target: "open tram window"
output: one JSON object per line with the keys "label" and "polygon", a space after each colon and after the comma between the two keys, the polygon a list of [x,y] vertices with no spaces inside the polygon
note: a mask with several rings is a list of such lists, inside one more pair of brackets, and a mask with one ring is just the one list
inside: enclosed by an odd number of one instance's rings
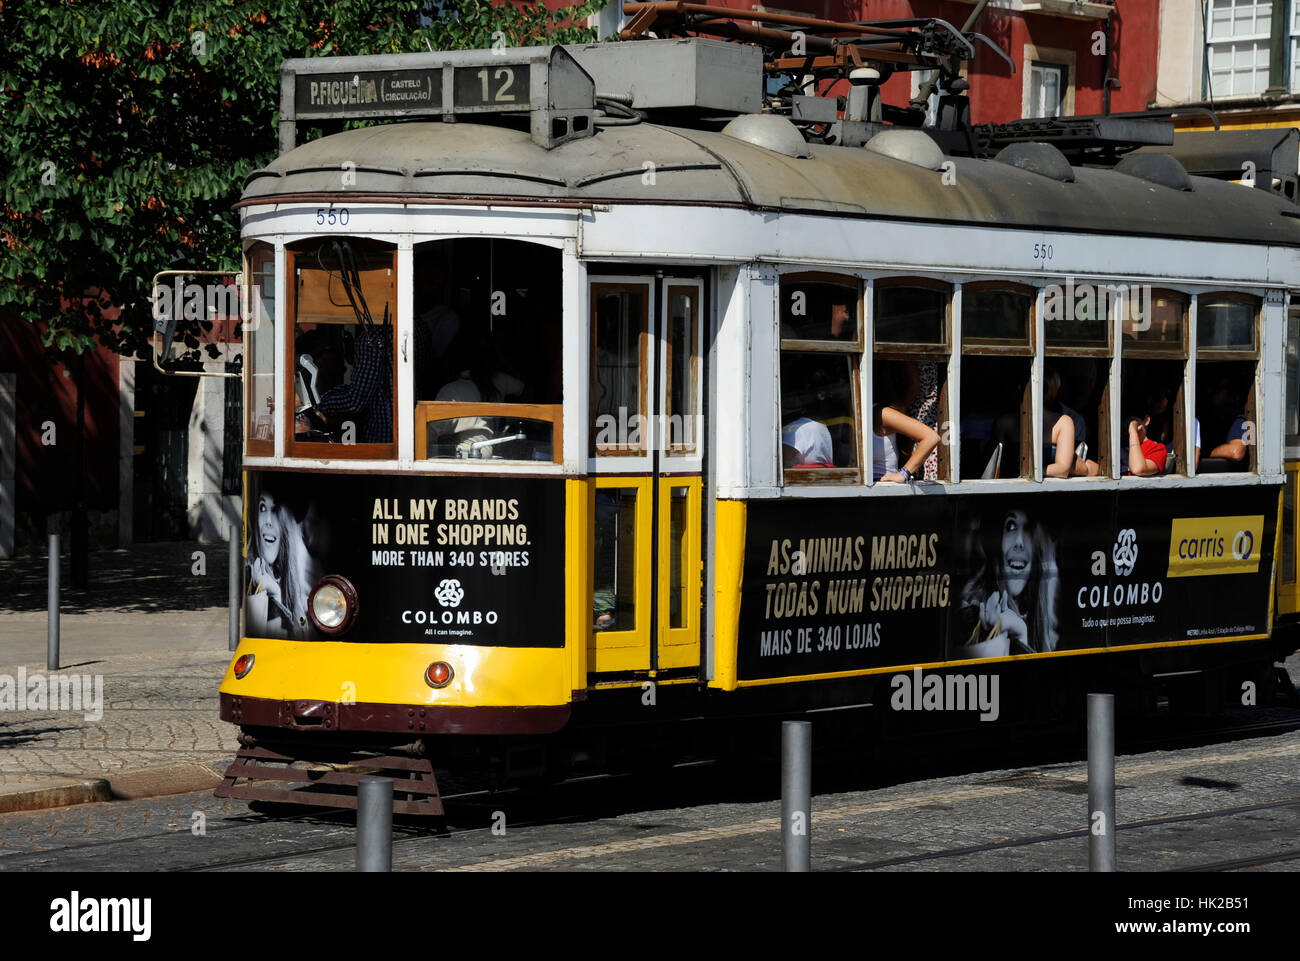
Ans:
{"label": "open tram window", "polygon": [[1258,471],[1256,380],[1259,336],[1258,321],[1261,302],[1259,298],[1239,293],[1208,293],[1197,296],[1197,321],[1196,422],[1200,435],[1200,456],[1197,472]]}
{"label": "open tram window", "polygon": [[274,456],[275,309],[275,251],[271,245],[259,242],[251,245],[245,253],[246,289],[249,297],[248,308],[251,312],[245,366],[246,447],[250,456]]}
{"label": "open tram window", "polygon": [[1001,282],[963,284],[962,291],[961,423],[961,479],[1034,478],[1033,441],[1031,437],[1033,400],[1031,390],[1035,325],[1033,288]]}
{"label": "open tram window", "polygon": [[394,457],[394,328],[396,303],[395,248],[391,245],[355,238],[333,238],[299,245],[286,252],[290,277],[288,357],[289,385],[294,401],[285,415],[290,427],[290,454],[336,457]]}
{"label": "open tram window", "polygon": [[416,459],[443,458],[496,459],[556,462],[561,461],[562,337],[559,249],[523,241],[465,238],[419,244],[413,255],[413,317]]}
{"label": "open tram window", "polygon": [[822,273],[784,274],[780,288],[781,357],[780,366],[782,468],[784,483],[856,483],[860,481],[858,409],[858,365],[861,352],[861,284],[856,278]]}
{"label": "open tram window", "polygon": [[1127,296],[1127,288],[1110,285],[1073,285],[1068,282],[1046,288],[1043,306],[1044,367],[1042,436],[1045,477],[1112,477],[1110,412],[1112,407],[1110,384],[1113,320],[1112,306]]}
{"label": "open tram window", "polygon": [[1184,383],[1190,336],[1188,325],[1191,297],[1175,290],[1141,288],[1120,301],[1122,349],[1119,454],[1120,476],[1153,476],[1188,473],[1189,455],[1194,456],[1194,443],[1188,444],[1185,410]]}
{"label": "open tram window", "polygon": [[917,443],[926,443],[924,432],[916,430],[889,431],[883,421],[877,426],[876,414],[888,406],[939,435],[939,441],[917,466],[918,480],[941,481],[951,478],[951,453],[947,446],[943,426],[950,421],[948,366],[951,323],[951,284],[928,278],[890,278],[875,280],[872,322],[873,340],[872,424],[869,432],[873,445],[873,479],[880,480],[894,473],[890,468],[907,466]]}

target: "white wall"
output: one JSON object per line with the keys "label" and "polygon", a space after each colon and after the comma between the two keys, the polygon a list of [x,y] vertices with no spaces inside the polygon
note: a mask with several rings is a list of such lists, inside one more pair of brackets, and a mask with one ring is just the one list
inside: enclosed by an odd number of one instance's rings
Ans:
{"label": "white wall", "polygon": [[1204,46],[1204,23],[1200,0],[1161,0],[1160,6],[1156,101],[1157,107],[1201,101]]}

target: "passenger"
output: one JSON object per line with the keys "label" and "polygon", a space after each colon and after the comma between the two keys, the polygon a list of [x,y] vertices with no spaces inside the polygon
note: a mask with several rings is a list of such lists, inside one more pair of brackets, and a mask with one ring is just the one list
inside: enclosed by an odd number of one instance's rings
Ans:
{"label": "passenger", "polygon": [[[444,385],[433,398],[438,402],[481,403],[502,403],[509,397],[518,396],[524,389],[525,383],[502,371],[497,370],[493,358],[490,341],[484,339],[472,352],[464,349],[464,338],[458,338],[459,347],[453,347],[453,357],[459,361],[453,367],[459,369],[457,378]],[[492,438],[492,432],[486,419],[477,415],[455,419],[434,422],[434,430],[440,437],[449,434],[455,435],[458,455],[469,456],[473,444]],[[470,363],[471,352],[477,355],[477,363]]]}
{"label": "passenger", "polygon": [[784,468],[813,468],[834,466],[833,444],[830,432],[824,423],[800,415],[782,428],[782,451]]}
{"label": "passenger", "polygon": [[[907,396],[911,398],[906,410],[909,416],[927,426],[937,429],[939,421],[940,387],[940,377],[938,364],[932,361],[904,361],[908,387]],[[923,479],[927,481],[939,481],[939,451],[937,446],[925,459],[922,467]]]}
{"label": "passenger", "polygon": [[1152,422],[1151,408],[1157,405],[1154,398],[1148,403],[1146,411],[1133,414],[1127,418],[1127,445],[1121,452],[1121,471],[1122,475],[1143,476],[1157,476],[1163,473],[1166,465],[1169,451],[1163,443],[1149,438],[1147,432]]}
{"label": "passenger", "polygon": [[1043,419],[1044,471],[1045,477],[1099,476],[1100,466],[1098,462],[1078,457],[1076,451],[1086,433],[1086,426],[1081,415],[1060,401],[1059,396],[1062,380],[1055,368],[1049,367],[1045,369],[1044,388],[1044,414]]}
{"label": "passenger", "polygon": [[962,609],[973,628],[958,657],[986,657],[1053,651],[1058,641],[1057,601],[1059,586],[1054,541],[1041,526],[1032,522],[1024,511],[1012,509],[1001,515],[999,524],[995,516],[986,517],[976,538],[976,559],[980,567],[962,591]]}
{"label": "passenger", "polygon": [[1246,419],[1244,414],[1239,414],[1232,422],[1227,432],[1224,442],[1211,450],[1210,456],[1227,459],[1237,465],[1244,463],[1248,456],[1248,447],[1246,440],[1249,433]]}
{"label": "passenger", "polygon": [[361,443],[391,444],[393,440],[392,324],[361,325],[356,337],[354,362],[349,381],[324,392],[315,406],[319,413],[335,419],[355,419],[357,423],[356,440]]}
{"label": "passenger", "polygon": [[[873,404],[873,480],[888,482],[911,482],[922,469],[926,460],[938,446],[941,437],[934,429],[902,412],[900,396],[907,386],[901,386],[889,375],[893,372],[882,364],[876,364],[873,373],[877,394],[888,402]],[[900,455],[900,435],[910,443],[911,451],[904,464]]]}

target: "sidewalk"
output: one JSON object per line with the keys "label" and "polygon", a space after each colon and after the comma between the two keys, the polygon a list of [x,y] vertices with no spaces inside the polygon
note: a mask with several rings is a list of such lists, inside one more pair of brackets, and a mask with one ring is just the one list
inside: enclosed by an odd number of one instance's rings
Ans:
{"label": "sidewalk", "polygon": [[[141,797],[212,788],[237,748],[235,726],[219,721],[217,687],[227,666],[226,554],[222,545],[162,544],[91,554],[91,589],[65,592],[62,604],[60,669],[48,677],[78,677],[79,709],[59,709],[55,699],[31,709],[32,689],[46,678],[45,559],[26,557],[0,563],[0,813],[117,797]],[[195,573],[194,551],[205,551],[206,570]],[[26,691],[17,692],[20,670],[26,675]]]}

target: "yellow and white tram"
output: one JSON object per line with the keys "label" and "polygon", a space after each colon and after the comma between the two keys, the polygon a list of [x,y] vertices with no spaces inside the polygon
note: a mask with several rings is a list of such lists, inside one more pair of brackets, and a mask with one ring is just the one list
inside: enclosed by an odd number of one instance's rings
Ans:
{"label": "yellow and white tram", "polygon": [[[369,749],[420,775],[398,810],[440,811],[430,768],[519,739],[578,746],[587,732],[712,717],[788,716],[816,708],[889,703],[892,676],[916,671],[1001,674],[1003,717],[1029,720],[1083,677],[1125,692],[1153,691],[1161,676],[1211,678],[1215,691],[1269,690],[1274,658],[1297,645],[1277,629],[1273,601],[1280,498],[1288,292],[1300,288],[1300,212],[1285,198],[1187,174],[1171,157],[1137,153],[1108,168],[1074,165],[1048,143],[1013,143],[988,159],[950,155],[925,130],[888,124],[852,97],[835,121],[807,96],[784,112],[765,93],[759,48],[694,38],[577,47],[289,61],[283,68],[282,156],[248,178],[240,205],[247,279],[258,290],[245,343],[245,631],[221,688],[221,716],[243,728],[245,746],[219,794],[282,800],[283,763]],[[356,118],[390,120],[297,144],[296,125]],[[920,454],[887,408],[939,436],[933,455]],[[356,775],[338,770],[309,780],[346,787]]]}

